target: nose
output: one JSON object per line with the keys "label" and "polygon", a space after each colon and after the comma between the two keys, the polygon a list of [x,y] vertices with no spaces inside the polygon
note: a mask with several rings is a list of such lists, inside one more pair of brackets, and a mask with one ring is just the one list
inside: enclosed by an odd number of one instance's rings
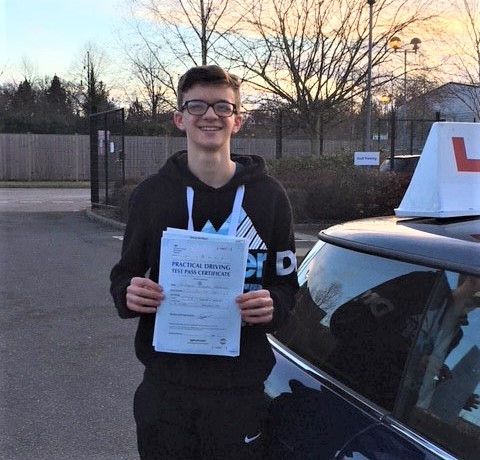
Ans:
{"label": "nose", "polygon": [[209,106],[207,109],[206,114],[205,112],[204,117],[213,117],[211,116],[218,118],[218,116],[214,110],[213,106]]}

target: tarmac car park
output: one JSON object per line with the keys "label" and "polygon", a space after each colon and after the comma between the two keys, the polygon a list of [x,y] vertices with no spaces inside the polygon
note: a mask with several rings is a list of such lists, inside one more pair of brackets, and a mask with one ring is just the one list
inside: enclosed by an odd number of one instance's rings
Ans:
{"label": "tarmac car park", "polygon": [[395,216],[361,220],[338,225],[320,232],[318,241],[299,266],[300,289],[291,321],[269,337],[277,362],[266,383],[266,393],[271,399],[272,423],[272,458],[279,460],[340,459],[397,460],[480,459],[480,165],[480,123],[435,123],[432,129],[410,184]]}

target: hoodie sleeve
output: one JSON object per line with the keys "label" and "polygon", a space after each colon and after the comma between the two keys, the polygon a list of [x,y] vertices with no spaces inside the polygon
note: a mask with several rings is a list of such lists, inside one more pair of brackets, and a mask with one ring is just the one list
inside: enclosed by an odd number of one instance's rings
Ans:
{"label": "hoodie sleeve", "polygon": [[269,260],[268,267],[264,281],[264,287],[270,291],[274,306],[274,313],[272,322],[267,328],[269,332],[275,331],[288,320],[295,304],[295,297],[299,287],[297,278],[295,244],[292,207],[286,194],[282,186],[282,191],[277,200],[275,209],[274,228],[274,232],[272,242],[272,246],[269,251],[269,255],[273,260]]}
{"label": "hoodie sleeve", "polygon": [[132,318],[139,315],[126,307],[126,291],[133,277],[144,277],[149,268],[148,264],[147,249],[147,230],[145,221],[146,209],[146,204],[142,199],[138,187],[132,194],[129,203],[129,213],[128,222],[125,230],[120,261],[115,265],[111,271],[110,278],[111,283],[110,290],[112,296],[120,318]]}

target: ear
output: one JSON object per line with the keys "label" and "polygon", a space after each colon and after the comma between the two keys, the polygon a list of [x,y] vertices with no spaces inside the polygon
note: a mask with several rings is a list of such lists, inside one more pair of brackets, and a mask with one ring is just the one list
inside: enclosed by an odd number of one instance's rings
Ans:
{"label": "ear", "polygon": [[232,133],[237,133],[240,129],[243,124],[243,116],[241,115],[235,115],[235,117],[234,124],[232,129]]}
{"label": "ear", "polygon": [[186,129],[183,122],[183,113],[178,111],[175,111],[174,114],[174,123],[179,130],[183,131],[187,130]]}

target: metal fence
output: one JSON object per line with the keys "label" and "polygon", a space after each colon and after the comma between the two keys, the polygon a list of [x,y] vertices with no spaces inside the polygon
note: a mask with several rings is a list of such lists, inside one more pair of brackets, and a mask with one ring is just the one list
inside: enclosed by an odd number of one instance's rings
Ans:
{"label": "metal fence", "polygon": [[[89,181],[91,177],[90,151],[91,141],[88,135],[13,134],[0,133],[0,181]],[[143,178],[156,172],[173,153],[186,147],[186,137],[160,136],[125,136],[122,148],[124,173],[126,178]],[[432,123],[437,120],[415,119],[403,117],[392,111],[390,115],[373,121],[372,149],[381,151],[386,155],[396,153],[420,153]],[[232,138],[232,152],[239,153],[260,155],[267,159],[278,157],[278,140],[274,138],[260,138],[253,135]],[[323,151],[325,155],[343,152],[351,153],[353,158],[354,151],[362,151],[362,141],[356,138],[353,132],[340,140],[323,140]],[[287,137],[281,141],[281,154],[285,157],[310,155],[310,142],[306,139],[291,139]],[[103,128],[94,126],[92,139],[98,139],[99,133]]]}
{"label": "metal fence", "polygon": [[93,113],[90,117],[90,163],[91,197],[92,204],[97,205],[109,206],[114,204],[112,199],[115,191],[125,184],[125,116],[124,109],[118,109],[99,113]]}
{"label": "metal fence", "polygon": [[[90,165],[90,139],[88,135],[12,134],[0,133],[0,181],[89,181],[91,176]],[[174,152],[186,148],[186,139],[182,137],[160,136],[125,136],[124,150],[125,154],[125,178],[143,178],[157,171]],[[275,158],[276,139],[259,138],[239,138],[232,139],[232,152],[239,153],[260,155],[267,159]],[[283,156],[298,156],[309,155],[310,147],[308,140],[284,139],[283,144]],[[324,144],[325,155],[342,151],[353,152],[361,149],[361,142],[327,140]]]}

